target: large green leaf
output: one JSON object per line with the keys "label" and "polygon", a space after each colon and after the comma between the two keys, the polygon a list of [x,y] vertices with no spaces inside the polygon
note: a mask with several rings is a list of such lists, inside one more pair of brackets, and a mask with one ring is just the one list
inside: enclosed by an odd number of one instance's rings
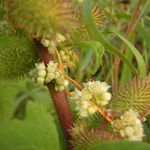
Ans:
{"label": "large green leaf", "polygon": [[60,150],[58,136],[55,124],[50,115],[46,113],[44,107],[41,105],[34,103],[29,102],[31,103],[28,104],[25,120],[14,120],[0,124],[0,149],[5,150],[55,150]]}
{"label": "large green leaf", "polygon": [[0,122],[9,120],[12,116],[15,109],[15,98],[17,94],[18,90],[15,86],[8,86],[4,87],[0,87]]}
{"label": "large green leaf", "polygon": [[121,141],[117,141],[115,142],[105,142],[94,144],[87,149],[90,150],[102,150],[100,149],[105,150],[149,150],[150,148],[150,144],[148,144],[141,142],[135,142]]}

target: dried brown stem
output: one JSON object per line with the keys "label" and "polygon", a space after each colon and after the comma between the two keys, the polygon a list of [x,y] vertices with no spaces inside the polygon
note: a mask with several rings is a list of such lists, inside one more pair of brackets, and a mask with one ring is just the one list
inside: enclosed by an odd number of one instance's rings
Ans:
{"label": "dried brown stem", "polygon": [[[69,140],[70,142],[71,137],[69,131],[69,130],[73,124],[73,119],[72,115],[67,99],[66,92],[64,91],[56,91],[53,84],[51,83],[50,82],[47,86],[51,95],[55,108],[56,111],[62,128],[67,144],[67,146],[68,150],[70,150],[72,149]],[[43,47],[43,46],[38,40],[34,40],[37,47],[38,54],[39,58],[45,63],[46,66],[49,62],[49,61],[54,60],[52,56],[52,55],[49,54],[47,48]]]}

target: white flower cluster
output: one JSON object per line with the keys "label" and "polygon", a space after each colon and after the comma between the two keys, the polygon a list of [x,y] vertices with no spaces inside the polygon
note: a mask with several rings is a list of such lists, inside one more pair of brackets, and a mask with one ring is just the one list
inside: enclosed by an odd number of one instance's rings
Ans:
{"label": "white flower cluster", "polygon": [[53,62],[54,61],[50,61],[48,65],[46,66],[48,67],[45,66],[43,62],[39,63],[34,66],[36,66],[37,74],[37,83],[41,85],[43,85],[45,83],[50,83],[52,80],[55,84],[55,89],[61,91],[65,89],[68,85],[68,81],[66,80],[65,79],[63,75],[59,69],[58,68],[58,64]]}
{"label": "white flower cluster", "polygon": [[138,119],[139,115],[139,114],[131,109],[129,111],[125,112],[126,113],[119,118],[121,119],[118,119],[112,122],[112,127],[113,127],[115,132],[119,132],[121,136],[122,137],[131,141],[142,141],[144,134],[143,127],[141,121]]}
{"label": "white flower cluster", "polygon": [[83,83],[84,87],[81,91],[77,89],[76,88],[74,92],[72,92],[73,96],[72,97],[75,101],[76,99],[76,108],[79,112],[79,117],[81,118],[88,117],[88,116],[93,114],[97,111],[97,107],[105,107],[103,106],[107,105],[111,98],[111,94],[108,92],[106,91],[111,87],[104,82],[97,81],[93,81],[91,82]]}
{"label": "white flower cluster", "polygon": [[55,52],[55,51],[52,47],[53,42],[52,44],[49,40],[45,39],[43,39],[42,38],[41,43],[44,47],[47,47],[48,51],[50,54],[54,54]]}

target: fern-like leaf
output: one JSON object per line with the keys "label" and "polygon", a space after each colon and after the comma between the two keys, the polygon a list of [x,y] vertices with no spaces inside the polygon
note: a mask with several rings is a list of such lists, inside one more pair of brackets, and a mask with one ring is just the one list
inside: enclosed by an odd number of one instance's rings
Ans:
{"label": "fern-like leaf", "polygon": [[120,88],[120,90],[114,95],[110,105],[111,108],[119,112],[124,113],[124,112],[130,110],[128,109],[133,109],[133,110],[137,111],[143,115],[145,115],[150,114],[150,75],[143,79],[139,78],[136,78],[128,84]]}

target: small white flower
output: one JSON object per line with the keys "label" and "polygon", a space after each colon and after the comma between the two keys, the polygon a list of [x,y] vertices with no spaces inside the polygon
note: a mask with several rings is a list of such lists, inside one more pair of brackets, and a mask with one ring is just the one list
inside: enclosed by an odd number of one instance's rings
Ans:
{"label": "small white flower", "polygon": [[42,43],[44,47],[49,47],[50,45],[50,41],[46,39],[42,39],[41,41],[41,45]]}
{"label": "small white flower", "polygon": [[81,98],[81,91],[76,88],[75,89],[73,93],[72,91],[72,97],[71,98],[75,100],[77,100]]}
{"label": "small white flower", "polygon": [[112,122],[112,126],[113,126],[115,132],[119,132],[121,136],[129,140],[134,141],[134,140],[138,141],[142,141],[144,134],[143,127],[141,121],[138,119],[139,115],[139,114],[131,109],[129,111],[125,112],[126,113],[119,118],[121,119],[118,119]]}
{"label": "small white flower", "polygon": [[101,92],[101,82],[99,81],[91,81],[93,82],[88,82],[85,84],[83,85],[86,87],[90,90],[93,95],[95,95],[95,96]]}
{"label": "small white flower", "polygon": [[59,85],[55,86],[55,90],[58,91],[63,91],[65,89],[64,86],[57,86]]}
{"label": "small white flower", "polygon": [[68,87],[69,82],[67,81],[69,80],[65,80],[64,85],[64,87]]}
{"label": "small white flower", "polygon": [[90,106],[88,109],[89,114],[91,114],[91,115],[95,113],[96,113],[97,109],[95,106]]}
{"label": "small white flower", "polygon": [[47,73],[47,75],[45,79],[45,82],[48,83],[52,81],[55,77],[55,74],[53,73]]}
{"label": "small white flower", "polygon": [[50,61],[47,66],[47,71],[50,72],[55,72],[58,66],[58,64],[56,63],[53,62],[55,61]]}
{"label": "small white flower", "polygon": [[111,99],[111,94],[107,92],[106,92],[102,94],[102,98],[106,100],[104,101],[110,101]]}
{"label": "small white flower", "polygon": [[92,95],[89,90],[84,88],[81,92],[81,99],[84,100],[90,100],[92,97]]}
{"label": "small white flower", "polygon": [[56,83],[59,85],[64,85],[65,81],[65,79],[63,75],[60,76],[60,77],[56,79]]}
{"label": "small white flower", "polygon": [[43,62],[39,63],[36,63],[35,65],[37,70],[45,70],[46,67],[45,66]]}
{"label": "small white flower", "polygon": [[51,54],[54,54],[55,52],[55,50],[51,47],[53,46],[49,46],[48,48],[48,52]]}
{"label": "small white flower", "polygon": [[102,93],[107,92],[107,91],[110,87],[107,83],[103,82],[101,82],[101,91]]}
{"label": "small white flower", "polygon": [[44,70],[39,70],[38,72],[38,76],[41,77],[43,77],[43,79],[46,75],[46,71]]}
{"label": "small white flower", "polygon": [[133,127],[129,126],[127,126],[124,130],[126,136],[130,137],[134,135],[134,131]]}
{"label": "small white flower", "polygon": [[45,84],[44,83],[44,78],[42,77],[37,77],[37,83],[41,85]]}
{"label": "small white flower", "polygon": [[58,43],[65,41],[66,39],[62,34],[58,33],[57,32],[56,39]]}
{"label": "small white flower", "polygon": [[102,106],[104,106],[108,104],[108,101],[101,101],[99,104]]}
{"label": "small white flower", "polygon": [[79,101],[78,105],[81,105],[78,107],[82,107],[81,108],[86,110],[86,108],[87,110],[89,106],[89,102],[85,101]]}
{"label": "small white flower", "polygon": [[89,116],[88,115],[87,111],[83,111],[79,112],[79,114],[80,118],[84,118]]}
{"label": "small white flower", "polygon": [[131,109],[129,111],[125,112],[125,113],[122,117],[121,115],[121,120],[122,120],[124,125],[130,125],[135,124],[136,121],[136,124],[141,124],[141,122],[138,118],[138,116],[139,116],[137,112],[136,112]]}
{"label": "small white flower", "polygon": [[45,83],[51,83],[49,82],[54,81],[55,85],[55,89],[59,91],[61,91],[65,89],[68,85],[68,81],[66,80],[65,79],[62,73],[58,67],[58,64],[53,61],[50,61],[47,66],[47,67],[45,66],[43,62],[35,64],[36,68],[34,72],[36,75],[35,80],[36,80],[38,84],[43,85]]}

